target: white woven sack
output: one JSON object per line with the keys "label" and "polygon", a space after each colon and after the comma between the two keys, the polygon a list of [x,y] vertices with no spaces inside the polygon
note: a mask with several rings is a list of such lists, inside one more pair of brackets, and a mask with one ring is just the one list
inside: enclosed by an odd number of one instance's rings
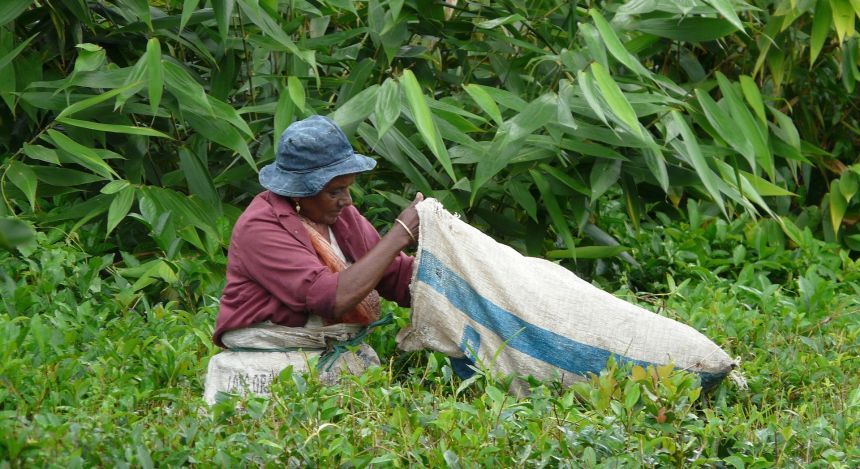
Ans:
{"label": "white woven sack", "polygon": [[[214,405],[219,392],[242,395],[253,394],[263,396],[271,396],[270,387],[273,380],[288,366],[293,366],[294,372],[300,373],[308,371],[308,360],[321,354],[320,350],[284,352],[250,352],[225,350],[212,357],[209,362],[204,388],[204,399],[207,404]],[[328,370],[319,370],[318,376],[322,383],[330,385],[335,384],[343,371],[357,376],[371,366],[379,365],[379,358],[373,349],[366,344],[361,344],[356,352],[343,353]]]}
{"label": "white woven sack", "polygon": [[[412,322],[397,335],[398,346],[406,351],[429,349],[457,358],[465,357],[501,375],[532,376],[540,380],[560,378],[565,385],[602,370],[611,355],[620,363],[632,362],[641,366],[671,364],[678,368],[700,373],[704,386],[715,384],[732,370],[734,362],[723,350],[703,335],[690,327],[627,302],[595,287],[561,266],[542,259],[527,257],[485,235],[448,212],[435,199],[427,199],[417,205],[420,222],[419,246],[412,283]],[[512,392],[524,392],[524,382],[515,380]]]}

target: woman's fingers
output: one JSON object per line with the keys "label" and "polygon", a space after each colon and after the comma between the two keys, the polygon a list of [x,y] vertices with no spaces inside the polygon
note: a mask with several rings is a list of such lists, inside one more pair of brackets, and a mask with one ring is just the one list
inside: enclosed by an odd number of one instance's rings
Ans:
{"label": "woman's fingers", "polygon": [[419,219],[415,205],[425,199],[422,193],[418,192],[411,204],[398,215],[397,219],[400,222],[394,222],[399,225],[401,224],[409,238],[409,242],[417,242],[419,230]]}

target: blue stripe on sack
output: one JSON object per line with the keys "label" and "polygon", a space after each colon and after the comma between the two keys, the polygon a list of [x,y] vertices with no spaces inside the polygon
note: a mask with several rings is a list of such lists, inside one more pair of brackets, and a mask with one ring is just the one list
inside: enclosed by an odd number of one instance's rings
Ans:
{"label": "blue stripe on sack", "polygon": [[480,334],[471,326],[467,324],[464,328],[463,334],[460,345],[460,349],[464,354],[464,356],[474,361],[480,348]]}
{"label": "blue stripe on sack", "polygon": [[477,330],[467,323],[464,328],[463,334],[461,339],[460,348],[464,355],[462,358],[449,357],[452,368],[457,375],[462,379],[466,379],[474,375],[475,371],[473,367],[477,358],[477,354],[480,347],[480,335]]}
{"label": "blue stripe on sack", "polygon": [[[607,350],[575,341],[530,323],[512,314],[476,292],[465,280],[426,250],[421,252],[417,280],[426,284],[447,298],[450,303],[473,320],[498,335],[510,347],[534,358],[566,371],[580,375],[599,372],[604,369],[608,360],[613,354]],[[708,388],[718,383],[726,374],[699,372],[703,387]],[[634,359],[615,354],[616,361],[620,364],[631,363],[645,367],[658,364]]]}

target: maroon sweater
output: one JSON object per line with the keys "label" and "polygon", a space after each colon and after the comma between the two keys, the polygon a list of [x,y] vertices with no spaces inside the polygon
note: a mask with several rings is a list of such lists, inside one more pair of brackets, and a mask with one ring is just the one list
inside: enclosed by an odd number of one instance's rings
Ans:
{"label": "maroon sweater", "polygon": [[[221,337],[225,332],[265,321],[292,327],[304,326],[310,313],[332,320],[339,273],[332,273],[320,260],[312,246],[307,232],[291,204],[285,199],[267,190],[255,197],[234,226],[229,249],[225,288],[221,300],[213,338],[214,344],[224,347]],[[361,258],[380,241],[380,236],[370,223],[352,206],[346,207],[331,228],[341,249],[349,261],[354,262]],[[411,299],[409,289],[412,274],[413,258],[401,252],[388,267],[376,288],[380,295],[403,306],[409,306]]]}

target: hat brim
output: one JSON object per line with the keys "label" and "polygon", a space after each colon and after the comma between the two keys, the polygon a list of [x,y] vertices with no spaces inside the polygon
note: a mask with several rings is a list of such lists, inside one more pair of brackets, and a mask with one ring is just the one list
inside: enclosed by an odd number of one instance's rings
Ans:
{"label": "hat brim", "polygon": [[351,157],[328,166],[305,171],[287,171],[280,168],[274,163],[267,165],[260,170],[259,181],[262,186],[276,194],[288,197],[309,197],[318,194],[329,181],[336,177],[369,171],[377,165],[376,161],[366,156],[354,152]]}

